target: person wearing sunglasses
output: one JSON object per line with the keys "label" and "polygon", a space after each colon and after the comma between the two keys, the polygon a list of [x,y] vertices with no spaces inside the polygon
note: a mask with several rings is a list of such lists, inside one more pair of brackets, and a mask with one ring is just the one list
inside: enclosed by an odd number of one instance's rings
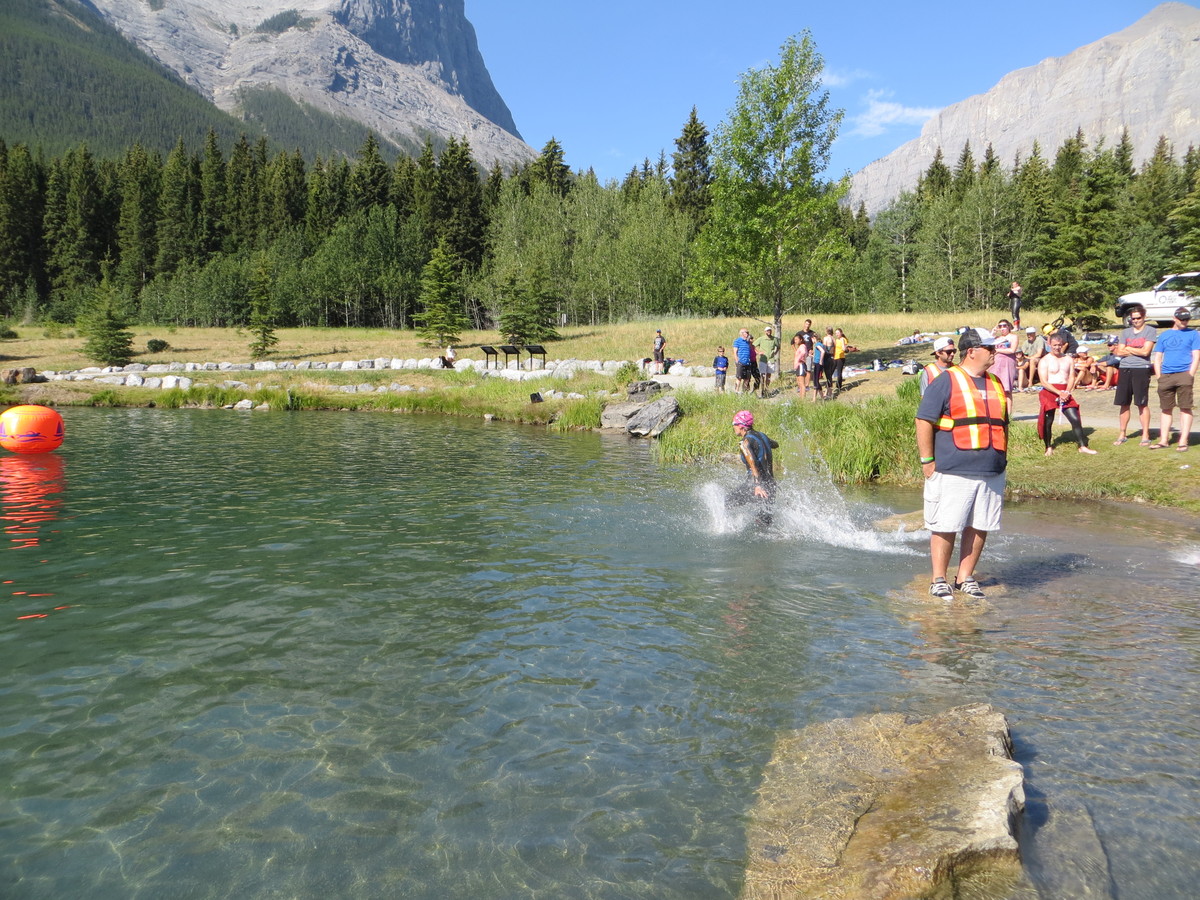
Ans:
{"label": "person wearing sunglasses", "polygon": [[[919,403],[915,425],[917,449],[924,479],[924,523],[931,533],[930,548],[932,575],[929,593],[939,600],[952,600],[956,590],[977,601],[986,597],[974,574],[988,534],[1000,528],[1006,473],[1010,404],[999,378],[987,371],[995,357],[995,338],[974,328],[965,328],[959,336],[960,362],[933,380]],[[953,583],[946,580],[956,540],[959,544],[959,560]]]}
{"label": "person wearing sunglasses", "polygon": [[933,343],[933,353],[934,361],[923,367],[919,377],[920,396],[924,395],[930,383],[943,372],[951,367],[956,351],[955,341],[949,337],[939,337]]}
{"label": "person wearing sunglasses", "polygon": [[1141,447],[1151,447],[1150,430],[1149,387],[1152,370],[1152,352],[1158,337],[1157,329],[1146,322],[1145,308],[1137,304],[1129,313],[1129,326],[1123,330],[1111,353],[1120,360],[1114,405],[1119,406],[1119,435],[1114,444],[1119,445],[1129,440],[1126,433],[1132,406],[1137,405],[1141,429]]}

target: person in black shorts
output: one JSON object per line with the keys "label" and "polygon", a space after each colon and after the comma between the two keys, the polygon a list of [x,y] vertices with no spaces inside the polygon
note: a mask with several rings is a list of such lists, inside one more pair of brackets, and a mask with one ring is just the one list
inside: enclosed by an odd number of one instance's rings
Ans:
{"label": "person in black shorts", "polygon": [[1158,337],[1156,327],[1146,324],[1144,307],[1137,305],[1129,313],[1130,326],[1123,330],[1111,353],[1120,360],[1114,403],[1119,409],[1119,435],[1114,444],[1119,445],[1129,440],[1126,433],[1132,406],[1137,405],[1141,430],[1141,446],[1147,447],[1151,445],[1150,430],[1149,388],[1152,371],[1152,353]]}

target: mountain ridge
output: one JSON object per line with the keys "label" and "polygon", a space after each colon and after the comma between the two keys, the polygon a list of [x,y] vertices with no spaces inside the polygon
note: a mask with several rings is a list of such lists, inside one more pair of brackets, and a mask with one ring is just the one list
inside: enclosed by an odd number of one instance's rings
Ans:
{"label": "mountain ridge", "polygon": [[[222,110],[242,115],[241,98],[246,90],[273,89],[325,114],[351,118],[372,130],[395,149],[409,151],[429,137],[466,139],[481,166],[521,164],[537,155],[523,142],[507,107],[492,83],[461,0],[260,0],[252,6],[232,0],[189,0],[185,5],[162,0],[84,0],[140,49],[173,71]],[[263,27],[283,20],[277,29]]]}
{"label": "mountain ridge", "polygon": [[1052,156],[1060,143],[1081,129],[1089,142],[1116,143],[1128,127],[1138,164],[1151,156],[1161,134],[1180,150],[1200,139],[1200,9],[1176,1],[1160,5],[1126,28],[1070,52],[1005,74],[991,90],[952,104],[927,121],[919,136],[853,174],[848,201],[855,208],[864,203],[870,215],[878,212],[905,190],[913,189],[940,147],[951,166],[967,140],[978,158],[990,142],[997,157],[1009,166],[1018,154],[1028,156],[1037,140],[1043,154]]}

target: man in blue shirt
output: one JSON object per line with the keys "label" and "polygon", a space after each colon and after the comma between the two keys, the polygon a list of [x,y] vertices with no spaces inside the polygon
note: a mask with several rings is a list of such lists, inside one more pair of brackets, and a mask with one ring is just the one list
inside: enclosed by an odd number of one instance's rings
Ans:
{"label": "man in blue shirt", "polygon": [[1152,355],[1154,372],[1158,379],[1157,389],[1161,410],[1159,439],[1149,449],[1164,449],[1169,445],[1173,410],[1177,404],[1180,409],[1180,435],[1177,450],[1182,453],[1188,449],[1193,416],[1193,389],[1195,376],[1200,365],[1200,334],[1188,327],[1191,316],[1189,308],[1181,306],[1175,311],[1172,330],[1160,333]]}
{"label": "man in blue shirt", "polygon": [[733,343],[737,363],[735,389],[741,393],[748,390],[752,379],[754,380],[756,390],[760,379],[755,359],[755,349],[748,329],[743,328],[739,331],[739,336]]}

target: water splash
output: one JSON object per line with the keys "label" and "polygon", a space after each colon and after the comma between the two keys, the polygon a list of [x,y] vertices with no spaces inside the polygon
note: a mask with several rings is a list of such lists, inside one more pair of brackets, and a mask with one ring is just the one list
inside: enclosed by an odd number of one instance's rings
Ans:
{"label": "water splash", "polygon": [[1192,546],[1187,548],[1183,548],[1171,555],[1179,563],[1186,565],[1200,566],[1200,546]]}
{"label": "water splash", "polygon": [[[838,547],[901,555],[913,555],[920,552],[912,546],[914,540],[924,540],[924,535],[897,530],[892,532],[879,531],[874,524],[874,509],[866,504],[852,504],[843,497],[830,479],[807,473],[798,478],[794,472],[778,485],[771,525],[758,532],[765,540],[788,541],[798,540]],[[757,508],[754,504],[732,505],[726,499],[744,485],[743,476],[739,473],[718,476],[699,485],[695,492],[699,507],[705,514],[706,532],[716,535],[741,534],[758,528],[755,521]]]}

